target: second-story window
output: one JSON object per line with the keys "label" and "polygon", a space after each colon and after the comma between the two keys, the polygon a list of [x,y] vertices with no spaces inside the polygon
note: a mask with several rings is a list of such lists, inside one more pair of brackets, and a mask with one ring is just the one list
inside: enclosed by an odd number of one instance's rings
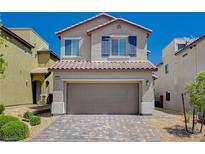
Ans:
{"label": "second-story window", "polygon": [[102,36],[102,45],[101,52],[103,57],[116,56],[125,56],[136,57],[137,50],[136,52],[137,46],[137,37],[135,36]]}
{"label": "second-story window", "polygon": [[169,65],[167,63],[165,66],[165,74],[168,74],[169,70]]}
{"label": "second-story window", "polygon": [[80,39],[66,39],[65,42],[65,54],[64,52],[65,55],[63,56],[79,56],[80,52]]}
{"label": "second-story window", "polygon": [[178,50],[179,50],[185,47],[185,44],[178,44],[177,46]]}
{"label": "second-story window", "polygon": [[125,39],[118,39],[114,38],[116,39],[112,39],[112,51],[111,49],[112,53],[112,56],[125,56],[126,54],[126,46],[127,42],[126,44],[127,40]]}

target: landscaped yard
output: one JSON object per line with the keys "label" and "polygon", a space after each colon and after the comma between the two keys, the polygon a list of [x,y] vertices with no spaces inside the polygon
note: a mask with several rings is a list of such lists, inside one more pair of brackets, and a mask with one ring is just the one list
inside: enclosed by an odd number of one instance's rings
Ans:
{"label": "landscaped yard", "polygon": [[[183,115],[177,114],[176,112],[170,111],[163,111],[165,112],[155,110],[155,112],[159,113],[162,115],[160,116],[154,116],[147,119],[152,126],[153,124],[153,127],[157,128],[158,132],[160,136],[163,141],[177,142],[179,141],[184,142],[182,141],[188,142],[201,141],[205,141],[205,128],[204,128],[202,133],[198,133],[194,134],[188,133],[185,131],[184,120],[184,119]],[[190,132],[191,132],[191,122],[188,123],[190,124],[188,124]],[[198,124],[197,129],[199,130],[201,126],[202,125]]]}
{"label": "landscaped yard", "polygon": [[41,123],[42,124],[31,127],[31,132],[30,132],[31,134],[29,138],[25,139],[25,141],[28,141],[39,134],[41,131],[47,127],[59,117],[57,116],[53,116],[49,113],[44,113],[37,115],[41,117]]}
{"label": "landscaped yard", "polygon": [[[173,141],[171,142],[180,141],[205,141],[205,127],[202,133],[191,134],[185,131],[184,120],[183,115],[177,113],[172,111],[163,110],[155,109],[153,116],[146,116],[112,115],[76,115],[56,116],[52,116],[49,112],[38,114],[41,119],[41,124],[33,126],[29,126],[30,130],[30,136],[22,141]],[[5,111],[5,115],[13,115],[18,117],[22,120],[24,112],[30,110],[28,111],[36,112],[43,109],[45,109],[48,107],[41,107],[34,105],[26,105],[24,106],[8,107]],[[197,129],[199,130],[201,125],[198,123]],[[191,130],[191,121],[188,125]],[[159,140],[155,137],[159,135]],[[29,121],[25,123],[29,125]]]}
{"label": "landscaped yard", "polygon": [[[6,108],[3,115],[11,115],[19,118],[20,121],[24,120],[23,121],[23,123],[27,124],[29,128],[29,137],[28,137],[22,141],[27,141],[39,134],[39,133],[56,119],[59,117],[57,116],[52,116],[48,111],[50,107],[51,106],[47,106],[29,105],[20,105],[18,106],[6,107]],[[24,115],[26,111],[30,111],[27,113],[29,113],[33,114],[30,112],[36,113],[40,113],[36,115],[38,116],[33,116],[34,118],[31,124],[31,120],[25,118]]]}

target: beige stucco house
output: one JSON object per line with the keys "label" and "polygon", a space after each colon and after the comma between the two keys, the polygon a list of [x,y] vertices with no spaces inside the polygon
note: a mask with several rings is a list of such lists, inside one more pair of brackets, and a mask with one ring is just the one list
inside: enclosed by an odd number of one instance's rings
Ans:
{"label": "beige stucco house", "polygon": [[52,97],[53,85],[53,78],[52,73],[48,72],[48,67],[55,63],[59,59],[57,55],[49,49],[48,43],[37,34],[33,29],[29,28],[11,28],[9,29],[3,26],[1,29],[0,37],[5,40],[3,45],[1,45],[0,50],[0,54],[3,54],[4,59],[7,61],[8,65],[4,73],[4,77],[0,79],[0,104],[3,104],[7,106],[13,105],[28,104],[36,103],[40,101],[43,97],[47,99],[46,101],[51,101]]}
{"label": "beige stucco house", "polygon": [[[163,62],[158,65],[158,70],[157,74],[158,78],[155,82],[155,99],[159,104],[161,103],[165,109],[169,109],[182,112],[182,101],[181,94],[185,92],[185,84],[193,81],[197,73],[205,69],[205,64],[204,60],[205,56],[205,36],[202,36],[198,38],[177,38],[172,41],[163,49],[162,56],[162,60]],[[190,109],[187,96],[185,94],[186,110]]]}
{"label": "beige stucco house", "polygon": [[151,30],[142,26],[123,19],[114,17],[103,13],[57,32],[56,34],[61,42],[61,60],[56,62],[49,70],[53,72],[54,80],[52,111],[53,114],[137,114],[152,114],[154,107],[153,81],[152,74],[157,68],[149,61],[147,59],[148,50],[147,49],[147,40],[151,32]]}

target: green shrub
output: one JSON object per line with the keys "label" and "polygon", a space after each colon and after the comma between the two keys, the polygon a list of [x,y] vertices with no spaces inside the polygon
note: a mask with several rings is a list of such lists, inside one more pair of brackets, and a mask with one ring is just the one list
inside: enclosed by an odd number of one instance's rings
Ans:
{"label": "green shrub", "polygon": [[8,122],[15,121],[19,121],[19,119],[17,117],[9,115],[0,115],[0,130],[1,128],[1,127],[8,123]]}
{"label": "green shrub", "polygon": [[24,118],[30,120],[32,116],[33,117],[34,116],[32,112],[28,111],[26,111],[23,115]]}
{"label": "green shrub", "polygon": [[28,137],[29,137],[29,129],[28,125],[27,125],[24,123],[20,121],[12,121],[8,123],[3,126],[0,130],[0,140],[7,141],[17,141],[22,140]]}
{"label": "green shrub", "polygon": [[5,108],[5,106],[1,104],[0,105],[0,114],[2,114],[4,112]]}
{"label": "green shrub", "polygon": [[30,123],[31,126],[39,125],[41,122],[41,118],[38,116],[33,116],[32,118],[31,116]]}

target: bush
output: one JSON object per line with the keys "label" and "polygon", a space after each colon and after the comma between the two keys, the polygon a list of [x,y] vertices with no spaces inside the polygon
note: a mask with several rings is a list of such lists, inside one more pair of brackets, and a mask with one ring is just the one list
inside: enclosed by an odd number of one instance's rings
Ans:
{"label": "bush", "polygon": [[32,116],[33,117],[34,116],[32,112],[28,111],[24,113],[23,116],[24,118],[30,120]]}
{"label": "bush", "polygon": [[41,122],[41,118],[38,116],[32,116],[30,120],[30,125],[32,126],[39,125]]}
{"label": "bush", "polygon": [[0,130],[0,140],[7,141],[17,141],[22,140],[28,137],[29,137],[29,129],[28,125],[27,125],[24,123],[20,121],[12,121],[8,123],[3,126]]}
{"label": "bush", "polygon": [[0,114],[2,114],[4,112],[5,108],[5,106],[0,104]]}
{"label": "bush", "polygon": [[1,128],[2,127],[6,124],[12,121],[19,121],[19,119],[17,117],[9,115],[0,115],[0,130]]}

